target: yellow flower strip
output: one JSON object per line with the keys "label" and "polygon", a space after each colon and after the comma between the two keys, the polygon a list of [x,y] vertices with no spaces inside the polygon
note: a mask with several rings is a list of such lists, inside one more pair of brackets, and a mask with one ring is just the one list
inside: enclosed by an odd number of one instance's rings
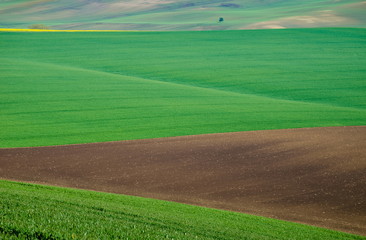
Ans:
{"label": "yellow flower strip", "polygon": [[140,32],[142,31],[134,30],[61,30],[43,29],[16,29],[0,28],[0,32]]}

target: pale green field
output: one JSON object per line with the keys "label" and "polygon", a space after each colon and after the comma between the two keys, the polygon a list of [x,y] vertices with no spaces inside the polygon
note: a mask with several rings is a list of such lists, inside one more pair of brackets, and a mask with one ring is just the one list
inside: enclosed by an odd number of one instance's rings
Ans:
{"label": "pale green field", "polygon": [[[163,0],[157,1],[119,1],[115,0],[109,1],[39,1],[35,0],[25,1],[2,1],[0,3],[0,28],[26,28],[32,24],[44,24],[54,29],[98,29],[143,30],[195,30],[265,28],[275,28],[282,27],[289,28],[312,27],[366,27],[366,18],[364,13],[366,4],[363,0],[344,0],[340,1],[324,0],[312,0],[308,1],[290,0],[234,0],[229,2],[225,1],[167,1]],[[217,24],[219,17],[224,17],[225,21]]]}

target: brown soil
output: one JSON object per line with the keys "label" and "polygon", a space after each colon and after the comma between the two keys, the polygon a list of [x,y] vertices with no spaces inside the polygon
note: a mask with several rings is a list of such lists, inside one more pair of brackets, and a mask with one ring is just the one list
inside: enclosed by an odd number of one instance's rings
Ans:
{"label": "brown soil", "polygon": [[10,149],[0,149],[0,178],[7,179],[126,194],[155,198],[230,210],[315,225],[359,234],[366,235],[366,127],[361,126],[260,131],[203,135],[77,145]]}

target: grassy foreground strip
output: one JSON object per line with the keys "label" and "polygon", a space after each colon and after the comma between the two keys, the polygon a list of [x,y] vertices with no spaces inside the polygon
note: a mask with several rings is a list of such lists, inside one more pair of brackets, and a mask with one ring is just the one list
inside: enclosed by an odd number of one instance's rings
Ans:
{"label": "grassy foreground strip", "polygon": [[128,196],[88,191],[13,182],[0,180],[0,238],[5,239],[305,239],[317,239],[321,240],[330,239],[365,239],[363,237],[305,225],[231,212],[150,199]]}
{"label": "grassy foreground strip", "polygon": [[1,106],[0,147],[23,147],[97,142],[240,131],[310,127],[366,125],[366,29],[288,29],[282,30],[272,30],[201,32],[0,32],[0,100]]}

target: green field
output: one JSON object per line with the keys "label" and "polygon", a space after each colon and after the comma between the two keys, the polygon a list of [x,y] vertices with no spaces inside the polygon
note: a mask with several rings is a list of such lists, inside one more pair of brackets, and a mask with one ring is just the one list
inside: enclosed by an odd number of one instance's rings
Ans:
{"label": "green field", "polygon": [[[195,1],[145,0],[126,1],[108,0],[53,1],[43,0],[0,0],[0,148],[8,148],[59,145],[242,131],[314,127],[366,125],[366,16],[364,12],[366,2],[362,0],[234,0],[230,1],[212,0]],[[250,239],[327,240],[366,239],[365,237],[289,222],[238,213],[131,196],[13,182],[0,179],[0,239]],[[52,29],[89,29],[154,30],[158,32],[27,32],[7,31],[2,28],[28,28],[33,24],[42,24]],[[175,30],[230,30],[226,31],[179,31]],[[218,17],[222,17],[226,20],[218,24]],[[237,29],[268,29],[264,30],[241,30]],[[278,30],[270,28],[291,28]]]}
{"label": "green field", "polygon": [[[294,0],[233,0],[229,1],[217,0],[207,0],[195,1],[191,0],[179,1],[157,0],[145,0],[123,1],[113,0],[103,1],[99,0],[77,1],[70,0],[56,1],[22,0],[11,1],[0,0],[0,28],[26,28],[33,24],[44,24],[53,29],[84,29],[161,30],[223,30],[231,29],[274,28],[283,27],[287,28],[314,27],[366,27],[366,17],[364,13],[365,2],[361,0],[344,0],[340,1],[328,0],[310,0],[306,1]],[[218,23],[219,17],[223,17],[226,21]]]}
{"label": "green field", "polygon": [[0,239],[7,239],[190,239],[257,239],[285,239],[330,240],[365,239],[364,237],[288,222],[238,213],[199,207],[157,200],[120,195],[87,191],[11,182],[0,180]]}
{"label": "green field", "polygon": [[144,32],[134,33],[122,32],[62,33],[4,32],[0,32],[0,100],[1,104],[0,147],[20,147],[109,141],[237,131],[349,125],[366,125],[366,29],[293,29],[289,30],[267,30],[204,32]]}

